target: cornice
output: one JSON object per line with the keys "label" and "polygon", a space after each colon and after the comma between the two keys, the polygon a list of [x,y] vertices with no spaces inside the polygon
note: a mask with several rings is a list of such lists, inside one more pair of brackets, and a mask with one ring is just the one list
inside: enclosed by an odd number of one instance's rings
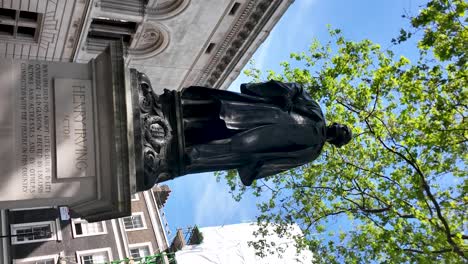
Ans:
{"label": "cornice", "polygon": [[246,43],[248,39],[253,39],[257,36],[259,32],[258,28],[262,28],[266,22],[270,19],[271,11],[274,11],[281,2],[281,0],[264,0],[260,1],[256,0],[250,0],[246,5],[226,36],[216,52],[212,57],[194,84],[200,86],[215,87],[228,66],[238,61],[242,54],[240,54],[241,49]]}

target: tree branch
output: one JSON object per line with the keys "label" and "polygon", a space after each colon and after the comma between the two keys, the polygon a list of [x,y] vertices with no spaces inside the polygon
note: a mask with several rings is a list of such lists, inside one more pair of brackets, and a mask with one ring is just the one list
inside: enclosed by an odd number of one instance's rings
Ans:
{"label": "tree branch", "polygon": [[453,251],[462,257],[467,259],[464,253],[461,249],[453,240],[451,236],[451,232],[450,227],[447,221],[443,215],[439,204],[432,193],[430,187],[425,178],[424,174],[419,167],[415,162],[414,158],[411,156],[409,158],[399,152],[394,150],[388,146],[386,144],[380,137],[375,134],[371,126],[368,121],[369,120],[364,120],[369,129],[385,149],[398,156],[404,160],[416,171],[419,176],[421,180],[422,186],[426,194],[434,206],[437,214],[437,218],[441,221],[444,227],[442,231],[446,234],[447,242],[453,247]]}
{"label": "tree branch", "polygon": [[[453,252],[453,250],[451,249],[445,249],[441,250],[431,251],[429,253],[437,254],[444,253]],[[400,250],[413,253],[418,253],[425,254],[426,252],[421,250],[413,249],[400,249]]]}
{"label": "tree branch", "polygon": [[398,185],[401,189],[401,185],[397,182],[389,177],[371,170],[372,169],[367,169],[359,166],[350,162],[346,161],[342,155],[340,155],[340,156],[345,164],[349,165],[358,169],[361,170],[371,173],[377,176],[385,179],[391,182],[396,185]]}

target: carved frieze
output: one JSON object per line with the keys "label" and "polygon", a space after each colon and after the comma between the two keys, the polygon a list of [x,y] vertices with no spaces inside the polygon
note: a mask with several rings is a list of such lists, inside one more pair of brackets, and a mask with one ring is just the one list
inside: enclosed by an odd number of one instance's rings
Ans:
{"label": "carved frieze", "polygon": [[216,53],[211,59],[195,83],[200,86],[206,86],[211,87],[215,86],[221,76],[225,71],[229,64],[236,63],[234,60],[237,54],[238,55],[241,48],[252,35],[256,27],[262,27],[262,23],[259,23],[270,15],[266,11],[273,9],[282,1],[274,0],[264,0],[260,1],[256,0],[250,0],[244,4],[244,8],[229,32],[224,39]]}

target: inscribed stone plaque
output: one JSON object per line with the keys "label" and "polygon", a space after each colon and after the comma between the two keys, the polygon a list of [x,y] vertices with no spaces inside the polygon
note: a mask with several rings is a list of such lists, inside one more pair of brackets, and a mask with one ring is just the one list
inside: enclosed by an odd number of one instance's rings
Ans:
{"label": "inscribed stone plaque", "polygon": [[70,178],[95,176],[95,158],[94,143],[91,80],[63,79],[55,79],[54,83],[55,99],[56,140],[57,165],[57,178]]}
{"label": "inscribed stone plaque", "polygon": [[[125,115],[132,116],[131,112],[127,114],[126,97],[127,81],[121,83],[122,77],[127,78],[128,71],[124,63],[122,43],[113,43],[106,51],[87,64],[77,63],[6,59],[0,59],[0,209],[21,208],[48,206],[68,206],[77,213],[96,221],[130,214],[129,185],[130,171],[126,165],[132,160],[129,156],[134,153],[127,151],[127,144],[133,143],[131,135],[133,124],[125,119]],[[68,219],[67,208],[61,207],[61,219]]]}
{"label": "inscribed stone plaque", "polygon": [[[55,173],[57,167],[56,154],[60,155],[56,149],[55,131],[54,126],[58,125],[54,120],[54,106],[66,104],[73,106],[73,98],[60,98],[60,104],[54,98],[54,79],[59,78],[84,79],[89,78],[88,66],[79,64],[13,60],[3,59],[0,63],[0,203],[5,208],[14,208],[16,201],[30,200],[35,201],[42,198],[51,198],[82,199],[93,195],[94,177],[79,177],[83,174],[78,174],[76,180],[67,179],[59,180]],[[95,167],[93,162],[90,169]],[[69,166],[74,166],[72,161]]]}
{"label": "inscribed stone plaque", "polygon": [[[49,68],[47,64],[37,63],[20,63],[19,81],[12,87],[16,94],[16,106],[9,111],[14,111],[16,127],[15,128],[16,157],[17,171],[20,175],[21,179],[21,192],[27,196],[37,197],[36,195],[51,193],[52,164],[52,159],[51,152],[52,148],[51,127],[51,100],[49,76]],[[14,69],[11,69],[13,74]]]}

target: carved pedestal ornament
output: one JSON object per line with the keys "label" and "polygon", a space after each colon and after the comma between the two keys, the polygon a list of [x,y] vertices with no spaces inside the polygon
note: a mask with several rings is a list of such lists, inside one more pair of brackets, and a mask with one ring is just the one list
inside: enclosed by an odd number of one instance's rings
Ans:
{"label": "carved pedestal ornament", "polygon": [[[172,129],[164,114],[158,97],[154,92],[152,88],[148,77],[144,74],[138,72],[138,87],[139,103],[143,150],[143,163],[144,183],[145,187],[152,187],[153,184],[149,179],[153,178],[158,175],[167,171],[167,163],[166,161],[168,145],[172,137]],[[137,186],[137,189],[141,189],[144,186]]]}
{"label": "carved pedestal ornament", "polygon": [[166,90],[163,95],[158,96],[153,90],[148,77],[143,73],[133,71],[137,76],[137,85],[139,112],[139,120],[141,125],[137,133],[142,137],[136,137],[136,144],[140,143],[142,145],[143,181],[137,182],[136,187],[138,191],[146,190],[152,188],[157,182],[161,182],[183,174],[183,132],[182,123],[177,113],[180,113],[180,106],[179,92]]}

